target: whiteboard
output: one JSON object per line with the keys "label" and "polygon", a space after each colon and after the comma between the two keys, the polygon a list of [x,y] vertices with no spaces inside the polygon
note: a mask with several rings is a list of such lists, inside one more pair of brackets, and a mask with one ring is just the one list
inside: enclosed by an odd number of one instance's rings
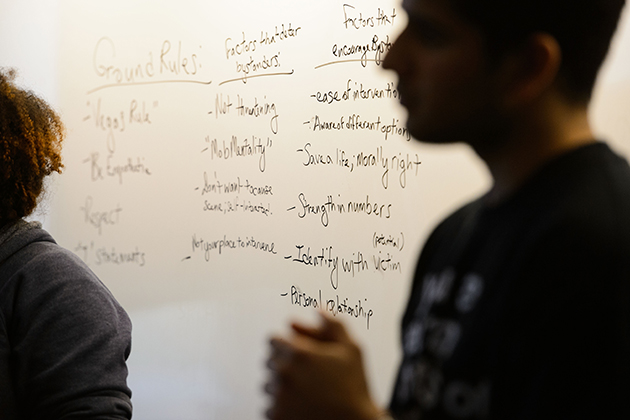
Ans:
{"label": "whiteboard", "polygon": [[[387,402],[399,356],[398,337],[399,321],[420,247],[433,226],[451,210],[487,189],[488,173],[466,146],[435,147],[411,141],[404,127],[405,112],[398,106],[395,76],[380,67],[384,53],[406,21],[398,2],[364,0],[360,2],[323,1],[307,3],[284,0],[182,1],[111,1],[104,3],[69,0],[58,2],[56,33],[43,33],[47,39],[58,39],[56,64],[58,107],[69,130],[64,150],[66,169],[56,182],[50,203],[49,228],[59,243],[77,253],[99,276],[126,309],[134,325],[129,384],[133,391],[134,419],[261,419],[266,403],[263,388],[268,335],[284,331],[290,319],[315,320],[314,306],[322,306],[342,319],[364,346],[372,390],[379,402]],[[628,53],[628,32],[624,24],[596,91],[592,112],[594,127],[619,150],[630,156]]]}
{"label": "whiteboard", "polygon": [[[318,306],[341,318],[365,346],[375,395],[385,404],[398,360],[398,324],[421,242],[444,208],[443,194],[459,202],[481,190],[485,174],[461,147],[456,153],[457,172],[430,148],[411,141],[398,100],[395,75],[381,70],[381,62],[405,18],[398,4],[379,1],[346,2],[244,1],[218,2],[106,2],[67,1],[60,4],[60,108],[70,133],[64,148],[66,168],[55,193],[50,224],[57,241],[82,257],[112,291],[131,316],[134,327],[129,380],[137,419],[230,419],[261,418],[266,403],[262,389],[268,336],[283,330],[290,319],[313,320]],[[467,185],[455,186],[464,171],[471,173]]]}

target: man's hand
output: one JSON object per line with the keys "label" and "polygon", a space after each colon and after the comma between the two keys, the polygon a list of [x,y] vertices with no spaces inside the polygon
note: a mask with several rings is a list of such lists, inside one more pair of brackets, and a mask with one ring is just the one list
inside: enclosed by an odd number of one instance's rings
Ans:
{"label": "man's hand", "polygon": [[363,367],[361,350],[348,334],[344,326],[329,316],[322,313],[322,326],[313,328],[298,324],[292,324],[293,335],[287,338],[275,337],[271,339],[271,355],[268,362],[271,377],[265,388],[266,392],[272,396],[272,403],[267,413],[267,417],[272,420],[338,420],[377,420],[381,413],[370,397]]}

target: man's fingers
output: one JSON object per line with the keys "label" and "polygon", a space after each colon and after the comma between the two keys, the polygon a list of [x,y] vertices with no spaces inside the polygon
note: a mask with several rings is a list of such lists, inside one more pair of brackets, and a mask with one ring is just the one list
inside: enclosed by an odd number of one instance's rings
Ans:
{"label": "man's fingers", "polygon": [[267,419],[274,420],[278,419],[277,415],[276,414],[276,409],[273,407],[271,407],[267,409],[265,415]]}
{"label": "man's fingers", "polygon": [[267,363],[270,370],[277,372],[282,371],[293,360],[295,352],[291,343],[283,338],[275,337],[270,340],[271,351],[271,355]]}
{"label": "man's fingers", "polygon": [[321,327],[312,327],[299,323],[292,323],[291,326],[294,332],[317,340],[321,340],[325,339],[322,337],[323,331]]}
{"label": "man's fingers", "polygon": [[279,379],[276,375],[271,375],[270,379],[265,383],[263,389],[266,394],[270,395],[275,397],[277,394],[280,388]]}
{"label": "man's fingers", "polygon": [[351,341],[350,337],[344,325],[339,321],[334,318],[330,315],[320,310],[320,317],[322,321],[321,329],[324,338],[323,339],[328,341],[347,342]]}
{"label": "man's fingers", "polygon": [[328,314],[323,311],[319,311],[321,323],[318,327],[312,327],[299,323],[292,323],[291,326],[294,332],[300,335],[321,341],[327,341],[346,342],[350,341],[350,337],[344,325]]}

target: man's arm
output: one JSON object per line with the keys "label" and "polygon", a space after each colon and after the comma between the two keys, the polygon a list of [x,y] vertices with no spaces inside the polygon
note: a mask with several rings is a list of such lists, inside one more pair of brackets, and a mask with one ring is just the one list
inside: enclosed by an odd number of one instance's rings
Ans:
{"label": "man's arm", "polygon": [[329,316],[321,313],[322,322],[319,327],[309,327],[299,324],[292,324],[293,334],[289,337],[275,337],[271,339],[271,355],[268,361],[271,378],[264,388],[273,399],[266,416],[272,420],[289,420],[293,419],[308,420],[314,419],[343,420],[379,420],[385,413],[377,407],[370,395],[363,365],[361,350],[342,324]]}

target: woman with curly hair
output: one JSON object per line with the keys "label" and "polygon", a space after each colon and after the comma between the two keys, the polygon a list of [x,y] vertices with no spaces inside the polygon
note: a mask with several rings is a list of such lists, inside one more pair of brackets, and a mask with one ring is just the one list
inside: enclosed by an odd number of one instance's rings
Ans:
{"label": "woman with curly hair", "polygon": [[39,223],[24,220],[35,208],[42,193],[44,178],[54,172],[62,172],[61,147],[64,136],[64,127],[59,117],[47,103],[31,92],[19,88],[14,84],[15,72],[0,70],[0,419],[5,420],[26,420],[79,418],[84,419],[131,419],[131,393],[126,383],[127,373],[126,361],[131,346],[131,323],[126,313],[92,271],[75,255],[59,246]]}

